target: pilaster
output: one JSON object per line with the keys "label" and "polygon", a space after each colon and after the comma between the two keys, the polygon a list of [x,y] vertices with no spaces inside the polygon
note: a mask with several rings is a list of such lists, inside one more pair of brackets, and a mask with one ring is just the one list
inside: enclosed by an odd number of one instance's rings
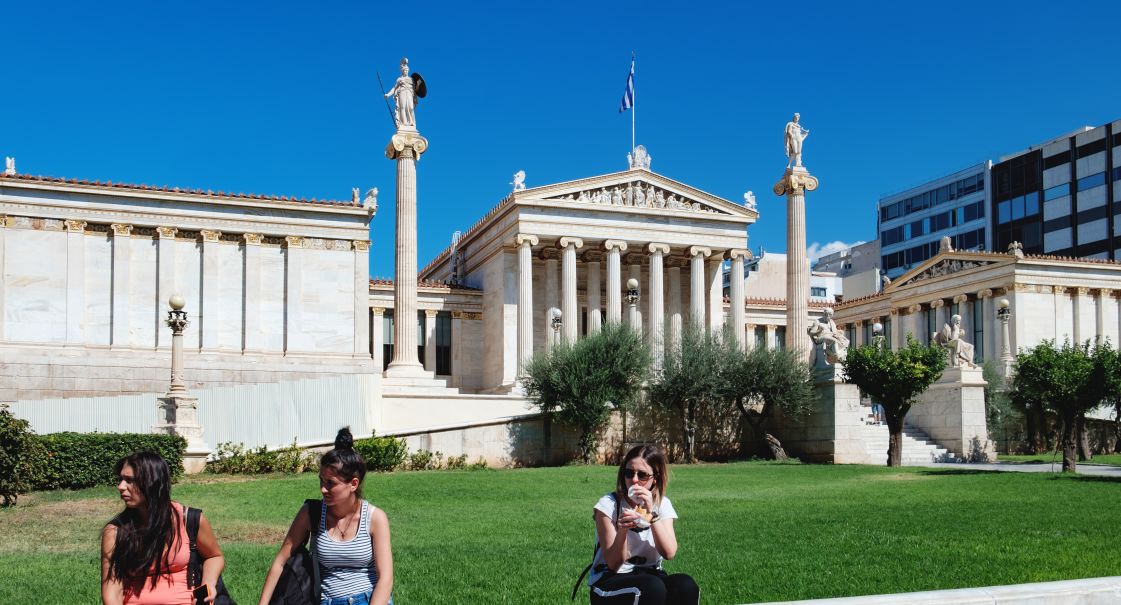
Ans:
{"label": "pilaster", "polygon": [[297,236],[285,236],[286,266],[285,293],[285,315],[286,319],[284,345],[285,352],[296,350],[296,337],[301,331],[300,327],[303,322],[303,294],[304,238]]}
{"label": "pilaster", "polygon": [[[177,293],[173,291],[176,287],[175,274],[175,240],[178,230],[175,226],[160,226],[156,228],[157,248],[157,309],[162,308],[173,294]],[[163,348],[171,346],[171,336],[165,331],[157,328],[156,333],[157,346]],[[254,274],[247,273],[247,280]]]}
{"label": "pilaster", "polygon": [[198,317],[199,332],[202,336],[202,348],[206,351],[213,351],[218,349],[220,328],[223,312],[219,299],[220,269],[219,249],[222,232],[214,230],[201,230],[202,245],[201,308]]}
{"label": "pilaster", "polygon": [[131,249],[130,239],[133,226],[128,224],[111,224],[111,232],[113,237],[112,246],[112,264],[111,325],[111,346],[118,347],[126,347],[130,345],[130,320],[129,316],[130,306],[129,301],[130,297]]}
{"label": "pilaster", "polygon": [[87,222],[79,220],[66,220],[66,269],[67,273],[66,288],[66,344],[71,345],[79,345],[84,343],[84,330],[86,306],[85,301],[86,280],[85,275],[85,251],[84,232]]}
{"label": "pilaster", "polygon": [[369,258],[370,240],[355,240],[351,242],[354,251],[353,296],[354,340],[353,354],[356,356],[369,357],[369,278]]}

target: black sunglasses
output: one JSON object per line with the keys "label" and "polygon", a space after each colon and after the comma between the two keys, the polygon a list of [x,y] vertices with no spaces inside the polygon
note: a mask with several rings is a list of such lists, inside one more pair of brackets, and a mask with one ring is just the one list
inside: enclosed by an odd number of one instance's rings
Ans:
{"label": "black sunglasses", "polygon": [[642,471],[637,471],[633,469],[628,468],[623,471],[624,476],[628,479],[633,479],[637,476],[638,480],[644,482],[650,479],[653,475],[649,473]]}

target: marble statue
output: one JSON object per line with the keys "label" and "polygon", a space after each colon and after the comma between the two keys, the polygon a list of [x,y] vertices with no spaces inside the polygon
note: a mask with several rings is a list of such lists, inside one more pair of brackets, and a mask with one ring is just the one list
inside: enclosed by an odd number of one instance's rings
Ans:
{"label": "marble statue", "polygon": [[948,236],[943,236],[940,240],[940,244],[939,253],[953,252],[954,250],[952,243],[952,239]]}
{"label": "marble statue", "polygon": [[13,176],[17,174],[14,157],[5,157],[5,165],[4,174],[9,176]]}
{"label": "marble statue", "polygon": [[396,81],[393,87],[385,95],[386,99],[394,95],[396,105],[395,120],[398,128],[404,127],[415,128],[415,117],[416,95],[414,89],[414,81],[409,74],[408,58],[402,58],[400,65],[401,76]]}
{"label": "marble statue", "polygon": [[885,273],[881,273],[881,276],[882,286],[886,288],[887,286],[891,285],[892,281],[889,276]]}
{"label": "marble statue", "polygon": [[753,210],[757,210],[757,204],[755,196],[752,191],[747,191],[744,195],[744,204],[747,209]]}
{"label": "marble statue", "polygon": [[1009,244],[1008,249],[1008,253],[1018,258],[1024,258],[1024,256],[1022,244],[1018,241],[1014,241]]}
{"label": "marble statue", "polygon": [[357,205],[361,202],[360,188],[356,187],[352,189],[352,198],[351,200],[353,204]]}
{"label": "marble statue", "polygon": [[656,199],[655,206],[658,208],[665,208],[666,203],[664,195],[662,191],[658,190],[656,194]]}
{"label": "marble statue", "polygon": [[521,191],[526,189],[525,184],[525,179],[526,175],[524,170],[520,170],[513,175],[513,180],[511,184],[513,185],[513,191]]}
{"label": "marble statue", "polygon": [[619,206],[623,205],[623,196],[622,192],[618,187],[614,187],[612,191],[611,197],[612,205]]}
{"label": "marble statue", "polygon": [[635,199],[635,207],[646,207],[646,195],[643,187],[639,186],[636,188]]}
{"label": "marble statue", "polygon": [[640,168],[650,170],[651,158],[644,146],[639,145],[634,148],[633,153],[627,153],[628,164],[631,169]]}
{"label": "marble statue", "polygon": [[844,361],[850,343],[848,338],[837,327],[833,319],[833,309],[828,307],[823,310],[823,317],[817,321],[811,323],[806,331],[815,344],[820,346],[820,350],[824,353],[825,359],[828,364],[835,364],[839,361]]}
{"label": "marble statue", "polygon": [[803,142],[810,132],[799,125],[800,113],[795,113],[791,122],[788,122],[785,128],[785,148],[788,159],[787,168],[790,168],[792,164],[796,167],[802,167],[802,152]]}
{"label": "marble statue", "polygon": [[973,363],[974,353],[974,345],[963,340],[967,332],[961,325],[961,316],[956,314],[951,317],[951,324],[945,324],[941,331],[934,335],[934,341],[947,349],[949,365],[955,367],[973,368],[978,367]]}
{"label": "marble statue", "polygon": [[368,210],[377,210],[377,201],[378,189],[375,187],[368,190],[363,201],[363,207]]}

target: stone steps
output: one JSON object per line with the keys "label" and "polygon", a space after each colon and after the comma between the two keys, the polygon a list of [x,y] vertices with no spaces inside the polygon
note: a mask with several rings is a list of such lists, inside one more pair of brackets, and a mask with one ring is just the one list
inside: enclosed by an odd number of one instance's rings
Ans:
{"label": "stone steps", "polygon": [[[947,450],[940,447],[935,443],[922,431],[913,427],[905,426],[903,434],[903,443],[901,463],[905,465],[919,465],[934,462],[954,462],[959,461]],[[890,434],[887,425],[866,424],[864,428],[863,441],[872,464],[887,464],[887,451],[890,439]]]}

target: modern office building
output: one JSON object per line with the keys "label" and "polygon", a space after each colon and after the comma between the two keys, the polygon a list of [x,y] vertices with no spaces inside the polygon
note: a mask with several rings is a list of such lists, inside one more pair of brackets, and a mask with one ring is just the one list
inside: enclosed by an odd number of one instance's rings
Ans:
{"label": "modern office building", "polygon": [[992,247],[987,227],[986,210],[989,206],[989,176],[992,163],[985,161],[901,192],[879,199],[877,220],[880,248],[881,270],[893,279],[937,254],[943,237],[950,237],[955,249],[986,250]]}
{"label": "modern office building", "polygon": [[1117,260],[1121,255],[1121,222],[1116,218],[1121,210],[1121,174],[1121,120],[1094,128],[1087,127],[1001,159],[992,168],[993,190],[990,209],[993,220],[993,240],[996,251],[1004,251],[1011,242],[1020,242],[1025,253]]}

